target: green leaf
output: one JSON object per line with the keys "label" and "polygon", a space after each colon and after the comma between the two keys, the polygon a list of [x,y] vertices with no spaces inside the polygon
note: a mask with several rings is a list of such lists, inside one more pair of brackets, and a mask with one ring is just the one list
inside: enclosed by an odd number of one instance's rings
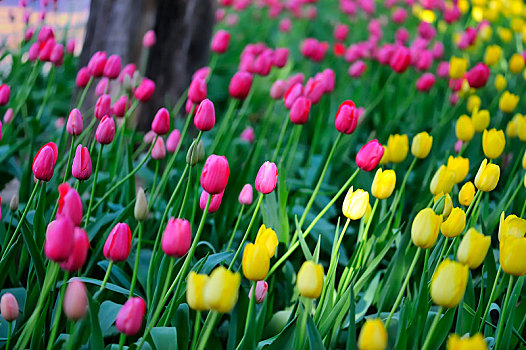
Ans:
{"label": "green leaf", "polygon": [[296,327],[296,322],[297,318],[296,317],[288,323],[280,333],[273,337],[259,342],[257,349],[260,350],[266,349],[267,350],[276,350],[291,349],[293,348],[294,338]]}
{"label": "green leaf", "polygon": [[37,246],[32,233],[28,226],[27,221],[24,221],[21,228],[21,233],[25,244],[28,250],[32,260],[33,265],[34,265],[39,285],[42,289],[43,286],[45,274],[44,262],[40,250]]}
{"label": "green leaf", "polygon": [[107,300],[102,303],[99,310],[98,314],[99,324],[101,331],[104,336],[107,336],[116,334],[116,331],[111,331],[112,326],[114,323],[117,315],[122,306],[121,304],[118,304],[112,301]]}
{"label": "green leaf", "polygon": [[325,347],[322,340],[319,332],[310,315],[309,314],[307,321],[307,334],[309,342],[310,348],[312,350],[318,350],[325,349]]}
{"label": "green leaf", "polygon": [[180,304],[176,311],[175,316],[175,327],[178,329],[177,336],[179,348],[183,349],[187,347],[190,341],[189,337],[190,333],[190,328],[189,309],[188,305],[186,303]]}
{"label": "green leaf", "polygon": [[356,320],[355,313],[355,301],[354,292],[352,288],[349,297],[350,301],[349,316],[349,326],[348,330],[347,339],[346,350],[356,350],[357,346],[356,341],[356,325],[355,318]]}
{"label": "green leaf", "polygon": [[154,327],[151,331],[151,336],[153,340],[155,347],[159,350],[178,350],[177,335],[177,329],[174,327]]}
{"label": "green leaf", "polygon": [[301,228],[299,227],[299,223],[296,215],[295,220],[296,224],[296,228],[295,232],[298,238],[299,243],[304,255],[306,261],[314,260],[313,259],[312,253],[311,253],[303,236],[303,234]]}
{"label": "green leaf", "polygon": [[89,349],[104,349],[104,342],[103,335],[101,330],[98,316],[99,312],[99,303],[91,297],[89,299],[89,310],[90,326]]}

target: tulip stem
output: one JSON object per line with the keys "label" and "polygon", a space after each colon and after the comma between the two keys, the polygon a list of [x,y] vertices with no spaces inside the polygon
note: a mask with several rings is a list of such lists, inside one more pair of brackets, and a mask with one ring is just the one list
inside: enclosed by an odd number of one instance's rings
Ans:
{"label": "tulip stem", "polygon": [[277,158],[286,130],[288,126],[289,118],[286,118],[282,125],[282,126],[278,140],[272,158],[271,162],[275,162]]}
{"label": "tulip stem", "polygon": [[244,211],[245,205],[242,204],[236,221],[234,228],[227,246],[226,249],[226,251],[230,250],[230,248],[232,244],[239,225]]}
{"label": "tulip stem", "polygon": [[198,337],[201,323],[201,311],[197,310],[194,324],[194,331],[191,346],[191,350],[194,350],[197,344]]}
{"label": "tulip stem", "polygon": [[371,213],[368,220],[364,230],[363,233],[361,241],[360,249],[358,259],[358,268],[360,267],[362,263],[362,259],[366,259],[366,257],[364,257],[365,251],[365,246],[367,243],[368,235],[368,231],[370,227],[373,218],[379,202],[379,198],[376,198],[375,202],[371,211]]}
{"label": "tulip stem", "polygon": [[417,251],[415,255],[408,271],[406,275],[401,288],[399,292],[387,319],[385,323],[387,329],[394,314],[394,313],[399,305],[404,294],[410,278],[415,267],[422,250],[421,248],[417,248]]}
{"label": "tulip stem", "polygon": [[71,165],[71,162],[73,155],[75,143],[75,135],[72,135],[72,137],[71,144],[66,167],[63,183],[65,183],[68,177],[69,170]]}
{"label": "tulip stem", "polygon": [[489,297],[488,302],[483,315],[481,323],[479,327],[479,334],[483,329],[485,324],[486,318],[489,312],[489,311],[494,295],[498,282],[499,277],[502,270],[502,266],[499,266],[499,268],[496,274],[494,282]]}
{"label": "tulip stem", "polygon": [[86,228],[89,222],[90,217],[92,209],[95,192],[99,169],[102,157],[103,150],[104,146],[103,144],[100,144],[95,170],[93,179],[92,188],[90,199],[88,206],[88,209],[86,217],[84,224],[85,229]]}
{"label": "tulip stem", "polygon": [[250,319],[254,311],[255,303],[255,295],[257,282],[255,281],[251,281],[251,291],[248,310],[247,315],[245,327],[245,336],[248,331],[250,324]]}
{"label": "tulip stem", "polygon": [[5,348],[7,350],[9,350],[10,343],[11,339],[12,331],[12,323],[14,322],[9,322],[8,325],[8,329],[7,340]]}
{"label": "tulip stem", "polygon": [[225,117],[219,127],[218,131],[210,148],[210,152],[212,155],[216,149],[216,148],[219,144],[219,142],[229,126],[231,126],[231,120],[233,116],[236,113],[234,113],[239,101],[238,99],[231,98],[228,107]]}
{"label": "tulip stem", "polygon": [[[523,186],[522,180],[521,182],[519,178],[519,182],[518,185],[513,193],[506,204],[503,210],[504,212],[507,211],[507,210],[514,200],[520,190]],[[522,218],[522,215],[521,216]]]}
{"label": "tulip stem", "polygon": [[64,275],[63,282],[60,290],[60,294],[58,302],[56,309],[55,316],[53,322],[53,328],[48,342],[47,349],[47,350],[51,350],[53,347],[56,336],[58,329],[60,318],[62,311],[64,295],[67,284],[67,283],[69,276],[69,272],[65,272]]}
{"label": "tulip stem", "polygon": [[[189,170],[186,187],[185,190],[180,208],[177,218],[183,218],[183,213],[187,203],[188,195],[191,186],[192,180],[191,182],[192,176],[192,168],[189,169]],[[173,208],[172,209],[172,215],[173,215],[175,211],[175,207]]]}
{"label": "tulip stem", "polygon": [[39,122],[42,116],[44,109],[51,94],[51,91],[53,86],[55,74],[56,69],[54,65],[50,68],[50,72],[48,76],[48,82],[43,100],[41,103],[40,107],[35,119]]}
{"label": "tulip stem", "polygon": [[141,221],[139,221],[138,224],[138,233],[137,248],[136,252],[134,268],[131,282],[130,289],[129,298],[133,297],[133,295],[136,283],[137,277],[140,258],[141,246],[143,230],[143,226]]}
{"label": "tulip stem", "polygon": [[2,255],[2,260],[4,259],[11,246],[16,238],[17,234],[19,231],[30,208],[37,190],[37,189],[42,182],[40,179],[35,185],[28,201],[20,218],[19,222],[8,243],[4,250],[3,254]]}
{"label": "tulip stem", "polygon": [[81,109],[88,91],[94,79],[94,77],[90,75],[90,77],[87,84],[83,90],[82,95],[81,93],[80,99],[77,105],[77,109]]}
{"label": "tulip stem", "polygon": [[312,307],[312,299],[308,298],[302,298],[303,300],[303,304],[304,308],[301,317],[300,323],[300,327],[297,328],[297,333],[296,333],[294,349],[303,349],[305,335],[305,331],[308,317],[310,311]]}
{"label": "tulip stem", "polygon": [[260,193],[258,199],[256,206],[248,226],[235,254],[228,268],[229,271],[232,270],[233,266],[243,247],[245,242],[247,239],[251,228],[259,211],[260,206],[263,199],[263,193]]}
{"label": "tulip stem", "polygon": [[208,339],[220,314],[218,312],[214,311],[210,311],[209,316],[206,320],[199,338],[199,342],[197,350],[204,350],[207,344]]}
{"label": "tulip stem", "polygon": [[154,193],[156,187],[158,175],[159,170],[160,160],[155,160],[155,166],[154,177],[152,186],[151,193]]}
{"label": "tulip stem", "polygon": [[440,307],[437,312],[434,318],[432,323],[422,347],[422,350],[426,350],[429,348],[432,336],[438,324],[440,319],[443,312],[443,307]]}
{"label": "tulip stem", "polygon": [[510,275],[508,286],[506,293],[502,310],[501,316],[499,320],[496,336],[496,340],[494,349],[498,350],[502,338],[503,329],[505,321],[505,316],[509,316],[507,314],[508,305],[511,294],[513,288],[514,276]]}
{"label": "tulip stem", "polygon": [[104,290],[110,275],[114,262],[110,260],[108,266],[103,280],[99,290],[97,294],[99,294]]}
{"label": "tulip stem", "polygon": [[122,350],[125,342],[126,336],[124,333],[121,333],[119,339],[119,348],[117,349]]}

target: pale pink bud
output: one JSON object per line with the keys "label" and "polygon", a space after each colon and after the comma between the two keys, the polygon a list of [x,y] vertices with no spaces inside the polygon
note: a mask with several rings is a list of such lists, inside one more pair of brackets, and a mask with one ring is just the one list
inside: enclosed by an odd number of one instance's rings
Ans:
{"label": "pale pink bud", "polygon": [[277,182],[278,176],[278,172],[276,164],[266,160],[260,168],[257,175],[255,182],[255,187],[258,192],[265,194],[271,193],[275,189]]}
{"label": "pale pink bud", "polygon": [[64,296],[63,303],[63,307],[64,313],[68,319],[75,321],[82,319],[86,314],[88,310],[88,305],[87,294],[86,289],[83,282],[79,279],[74,279],[68,283]]}
{"label": "pale pink bud", "polygon": [[164,141],[162,137],[157,137],[157,139],[153,147],[151,154],[152,158],[157,160],[162,159],[164,158],[166,154],[166,150]]}
{"label": "pale pink bud", "polygon": [[270,90],[270,95],[272,99],[279,99],[283,98],[284,95],[288,88],[288,83],[282,80],[276,80],[272,86]]}
{"label": "pale pink bud", "polygon": [[166,147],[168,152],[173,153],[175,152],[180,142],[181,137],[181,133],[178,129],[174,129],[169,135],[166,143]]}
{"label": "pale pink bud", "polygon": [[250,126],[247,126],[242,132],[240,136],[241,139],[251,143],[254,141],[255,137],[254,129]]}
{"label": "pale pink bud", "polygon": [[8,108],[4,114],[3,119],[4,124],[9,124],[12,120],[14,116],[14,113],[12,108]]}
{"label": "pale pink bud", "polygon": [[249,184],[245,184],[240,193],[238,199],[239,203],[245,205],[249,205],[252,203],[253,199],[253,189],[251,185]]}
{"label": "pale pink bud", "polygon": [[70,112],[70,113],[68,117],[66,128],[68,134],[77,136],[81,134],[83,130],[83,118],[79,110],[75,108]]}
{"label": "pale pink bud", "polygon": [[0,311],[1,315],[7,322],[11,322],[17,319],[19,315],[19,308],[17,300],[13,294],[9,293],[2,294],[0,301]]}
{"label": "pale pink bud", "polygon": [[263,303],[266,297],[268,290],[268,283],[265,281],[257,281],[256,286],[255,295],[253,290],[253,286],[250,288],[249,295],[250,300],[254,294],[256,303],[260,304]]}
{"label": "pale pink bud", "polygon": [[115,324],[120,333],[130,336],[134,335],[139,332],[141,328],[143,320],[146,310],[146,306],[144,301],[139,297],[133,297],[128,300],[119,311],[116,318]]}
{"label": "pale pink bud", "polygon": [[147,144],[151,144],[155,139],[157,135],[153,130],[151,130],[145,134],[143,138],[143,142]]}
{"label": "pale pink bud", "polygon": [[348,73],[351,77],[361,77],[364,73],[366,71],[367,67],[364,61],[360,60],[356,60],[349,68]]}
{"label": "pale pink bud", "polygon": [[461,140],[457,140],[454,146],[454,149],[456,153],[460,153],[461,150],[463,145],[463,141]]}

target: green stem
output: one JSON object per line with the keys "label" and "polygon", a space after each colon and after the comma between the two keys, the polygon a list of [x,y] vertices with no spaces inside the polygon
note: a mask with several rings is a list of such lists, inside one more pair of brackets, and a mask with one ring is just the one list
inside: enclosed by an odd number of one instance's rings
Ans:
{"label": "green stem", "polygon": [[125,342],[126,336],[124,333],[121,333],[119,337],[119,350],[122,350]]}
{"label": "green stem", "polygon": [[499,266],[499,268],[496,274],[495,278],[489,297],[488,302],[483,315],[482,318],[481,323],[479,327],[479,332],[483,332],[482,331],[484,327],[485,321],[488,314],[494,295],[498,282],[499,277],[502,270],[502,266]]}
{"label": "green stem", "polygon": [[47,349],[47,350],[51,350],[53,347],[58,329],[59,324],[60,322],[60,318],[62,311],[63,302],[65,290],[67,285],[67,281],[69,277],[69,273],[65,271],[63,281],[60,291],[60,295],[56,310],[55,315],[53,322],[53,328],[48,342]]}
{"label": "green stem", "polygon": [[212,154],[215,150],[219,143],[223,135],[231,124],[231,121],[233,117],[235,110],[238,104],[239,100],[231,98],[230,100],[228,108],[225,117],[221,123],[219,127],[218,131],[210,148],[210,153]]}
{"label": "green stem", "polygon": [[191,346],[191,350],[194,350],[197,344],[198,337],[201,323],[201,311],[197,310],[199,311],[196,311],[196,315],[195,319],[193,336]]}
{"label": "green stem", "polygon": [[71,164],[71,162],[75,148],[75,135],[72,135],[72,137],[69,155],[68,154],[68,159],[66,165],[65,175],[64,176],[63,183],[65,183],[68,177],[69,171]]}
{"label": "green stem", "polygon": [[250,320],[255,307],[255,303],[256,281],[251,281],[251,292],[248,311],[247,312],[247,316],[245,326],[245,337],[247,333],[250,326]]}
{"label": "green stem", "polygon": [[140,257],[143,229],[143,225],[141,221],[139,221],[138,224],[138,235],[137,248],[136,252],[134,268],[131,282],[130,289],[129,297],[130,299],[133,295],[137,279]]}
{"label": "green stem", "polygon": [[230,239],[226,248],[226,251],[229,251],[232,244],[239,225],[244,211],[245,205],[241,205],[240,211],[239,211],[237,219],[233,230],[231,235]]}
{"label": "green stem", "polygon": [[55,73],[56,69],[55,66],[52,66],[48,77],[48,84],[47,86],[45,95],[43,100],[40,106],[40,108],[36,117],[36,121],[40,121],[42,115],[45,107],[50,96],[54,81]]}
{"label": "green stem", "polygon": [[156,160],[155,163],[154,180],[153,179],[152,189],[150,193],[154,193],[157,181],[158,174],[159,170],[160,160]]}
{"label": "green stem", "polygon": [[284,122],[282,123],[282,127],[280,133],[272,158],[271,162],[275,162],[277,158],[283,139],[289,122],[289,118],[286,118]]}
{"label": "green stem", "polygon": [[9,322],[8,325],[8,332],[6,345],[5,349],[8,350],[10,345],[12,332],[12,323],[14,322]]}
{"label": "green stem", "polygon": [[429,348],[431,339],[440,319],[443,312],[443,308],[441,307],[440,307],[435,316],[433,322],[427,335],[424,344],[422,348],[422,350],[426,350]]}
{"label": "green stem", "polygon": [[89,222],[90,217],[91,213],[95,194],[97,179],[103,151],[104,145],[100,144],[95,170],[93,179],[92,188],[91,194],[88,206],[88,209],[84,225],[85,229],[86,228]]}
{"label": "green stem", "polygon": [[505,319],[505,316],[509,316],[507,314],[508,305],[511,294],[513,288],[514,276],[510,275],[508,286],[500,318],[499,319],[498,327],[496,335],[496,340],[494,349],[500,349],[499,347],[500,343],[502,340],[502,336]]}
{"label": "green stem", "polygon": [[294,349],[303,349],[304,344],[305,332],[307,322],[308,318],[308,315],[312,307],[312,299],[308,298],[303,298],[304,309],[303,312],[301,316],[300,325],[297,329],[296,337],[294,343]]}
{"label": "green stem", "polygon": [[104,290],[108,280],[111,273],[112,268],[114,264],[114,262],[110,260],[108,266],[103,280],[99,290],[98,293],[99,294]]}
{"label": "green stem", "polygon": [[[192,181],[191,182],[192,174],[192,169],[191,167],[188,175],[187,182],[183,198],[178,215],[178,218],[182,218],[183,216],[184,209],[185,209],[188,198],[188,196]],[[172,215],[174,214],[175,208],[175,206],[172,210]]]}
{"label": "green stem", "polygon": [[523,188],[523,181],[520,181],[520,173],[519,175],[519,182],[515,190],[507,202],[503,210],[504,212],[507,211],[507,210],[514,200],[521,188]]}
{"label": "green stem", "polygon": [[215,311],[211,311],[209,315],[211,315],[205,322],[203,329],[199,338],[199,342],[197,350],[204,350],[207,344],[209,338],[216,322],[218,318],[220,315],[219,313]]}
{"label": "green stem", "polygon": [[88,91],[94,79],[93,75],[92,77],[91,75],[90,78],[82,93],[79,101],[77,105],[77,109],[81,109]]}
{"label": "green stem", "polygon": [[371,211],[371,213],[364,230],[361,242],[359,255],[358,260],[358,268],[360,268],[361,267],[362,259],[365,260],[366,258],[364,255],[368,237],[368,232],[373,218],[379,202],[379,198],[376,198],[375,202]]}

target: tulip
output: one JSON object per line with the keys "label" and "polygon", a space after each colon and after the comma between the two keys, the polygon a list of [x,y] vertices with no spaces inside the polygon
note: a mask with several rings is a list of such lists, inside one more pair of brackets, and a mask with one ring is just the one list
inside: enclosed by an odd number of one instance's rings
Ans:
{"label": "tulip", "polygon": [[40,44],[38,42],[34,42],[30,47],[28,51],[28,61],[32,62],[36,61],[39,55],[40,48]]}
{"label": "tulip", "polygon": [[[222,193],[212,195],[212,197],[210,205],[208,211],[209,213],[213,213],[217,211],[220,207],[224,192],[220,192]],[[208,201],[209,195],[210,194],[206,191],[202,191],[200,198],[200,210],[204,210]]]}
{"label": "tulip", "polygon": [[276,164],[266,160],[260,168],[256,177],[255,183],[255,187],[257,191],[263,194],[267,194],[272,192],[275,188],[277,183],[278,177],[278,172]]}
{"label": "tulip", "polygon": [[81,134],[83,129],[83,119],[81,114],[79,110],[75,108],[69,113],[68,119],[66,127],[68,134],[77,136]]}
{"label": "tulip", "polygon": [[103,75],[104,67],[106,63],[107,58],[106,53],[102,51],[99,51],[94,53],[89,62],[87,67],[89,72],[91,76],[96,77],[100,77]]}
{"label": "tulip", "polygon": [[[505,77],[501,74],[497,74],[495,80],[495,88],[499,91],[501,91],[505,89],[507,85],[507,81]],[[506,101],[510,101],[512,100],[507,98]],[[507,91],[506,93],[508,93]],[[513,94],[512,96],[514,96]]]}
{"label": "tulip", "polygon": [[241,278],[240,274],[229,271],[224,266],[219,266],[213,270],[209,277],[209,278],[204,287],[203,295],[205,304],[211,309],[221,313],[227,313],[231,311],[237,302]]}
{"label": "tulip", "polygon": [[458,156],[458,157],[449,156],[447,164],[447,169],[455,173],[454,180],[455,183],[459,183],[463,181],[466,177],[469,171],[469,159]]}
{"label": "tulip", "polygon": [[88,310],[88,306],[87,293],[84,284],[80,279],[74,279],[68,283],[65,293],[64,292],[63,307],[64,313],[68,319],[75,321],[82,319],[86,314]]}
{"label": "tulip", "polygon": [[72,165],[72,174],[76,179],[81,180],[86,180],[90,178],[92,171],[92,164],[88,148],[83,146],[79,144],[76,150]]}
{"label": "tulip", "polygon": [[465,227],[466,223],[466,215],[464,211],[460,208],[457,207],[452,209],[447,219],[441,224],[440,228],[443,235],[447,237],[452,238],[459,236],[463,231]]}
{"label": "tulip", "polygon": [[346,100],[340,105],[336,114],[335,121],[335,126],[338,131],[345,134],[351,134],[356,128],[358,119],[357,111],[354,102],[350,100]]}
{"label": "tulip", "polygon": [[430,192],[434,195],[441,193],[447,193],[451,192],[453,185],[454,187],[456,173],[452,170],[448,169],[445,165],[442,165],[437,171],[433,177],[430,184]]}
{"label": "tulip", "polygon": [[44,248],[45,253],[47,258],[54,261],[59,262],[65,261],[70,255],[72,251],[74,243],[74,226],[68,216],[62,216],[48,224],[46,232],[46,238]]}
{"label": "tulip", "polygon": [[255,243],[256,245],[265,247],[269,258],[272,258],[274,255],[277,247],[279,243],[275,231],[269,228],[262,224],[260,228],[256,237]]}
{"label": "tulip", "polygon": [[116,262],[125,261],[128,257],[131,247],[132,240],[132,236],[131,231],[128,225],[124,223],[117,223],[113,228],[110,233],[104,245],[103,253],[106,259]]}
{"label": "tulip", "polygon": [[396,182],[396,174],[394,170],[388,170],[382,171],[382,169],[378,169],[375,175],[371,188],[371,192],[374,197],[380,199],[385,199],[391,196],[391,195],[394,190]]}
{"label": "tulip", "polygon": [[502,212],[500,217],[498,237],[501,241],[503,237],[512,236],[519,238],[524,237],[526,230],[526,220],[520,218],[515,215],[510,215],[505,218],[505,214],[506,213]]}
{"label": "tulip", "polygon": [[209,278],[206,274],[198,274],[193,271],[191,271],[188,276],[186,295],[187,302],[190,308],[199,311],[204,311],[210,309],[204,299],[204,290]]}
{"label": "tulip", "polygon": [[253,295],[255,296],[255,302],[259,304],[263,303],[266,297],[268,290],[268,283],[265,281],[257,281],[256,286],[255,292],[254,294],[253,288],[253,286],[251,286],[248,296],[251,299]]}
{"label": "tulip", "polygon": [[188,150],[186,157],[186,161],[190,166],[194,166],[200,162],[204,159],[204,147],[201,140],[197,141],[198,140],[194,140]]}
{"label": "tulip", "polygon": [[383,350],[387,348],[387,341],[388,335],[384,323],[379,319],[367,319],[361,329],[358,340],[358,350]]}
{"label": "tulip", "polygon": [[457,334],[453,334],[449,336],[447,343],[446,349],[449,350],[464,350],[462,349],[471,350],[487,350],[488,348],[484,338],[482,334],[478,333],[471,337],[464,337],[460,338]]}
{"label": "tulip", "polygon": [[214,127],[215,123],[215,113],[214,104],[209,99],[205,99],[200,103],[194,118],[194,124],[196,128],[202,131],[209,131]]}
{"label": "tulip", "polygon": [[[434,205],[435,205],[433,209],[437,212],[441,213],[444,219],[448,218],[453,208],[453,205],[451,197],[448,193],[445,194],[441,192],[433,197]],[[443,196],[443,202],[439,202]]]}
{"label": "tulip", "polygon": [[456,123],[456,134],[457,138],[465,142],[469,142],[473,137],[475,132],[474,126],[471,118],[466,115],[461,115],[463,116],[460,116]]}
{"label": "tulip", "polygon": [[496,45],[491,45],[486,48],[486,50],[484,56],[484,63],[489,66],[496,65],[494,64],[498,63],[501,57],[502,53],[502,49],[500,46]]}
{"label": "tulip", "polygon": [[522,276],[526,274],[526,256],[524,252],[526,248],[526,238],[522,237],[517,237],[512,234],[507,235],[502,235],[501,237],[499,253],[499,258],[502,269],[507,273],[514,276]]}
{"label": "tulip", "polygon": [[482,63],[478,63],[478,64],[466,73],[466,78],[468,82],[470,87],[477,89],[477,88],[481,88],[485,86],[490,75],[490,70],[486,65]]}
{"label": "tulip", "polygon": [[0,106],[4,106],[5,105],[9,102],[10,96],[10,86],[6,84],[1,84],[0,87]]}
{"label": "tulip", "polygon": [[465,206],[469,206],[471,203],[475,195],[475,188],[472,182],[470,181],[463,185],[460,191],[459,190],[458,199],[460,204]]}
{"label": "tulip", "polygon": [[390,135],[388,141],[387,146],[390,151],[389,154],[389,160],[394,163],[398,163],[402,162],[406,158],[409,148],[407,135],[403,134],[403,135],[396,134],[394,135]]}
{"label": "tulip", "polygon": [[7,322],[11,322],[17,319],[19,315],[19,308],[17,300],[13,294],[7,292],[2,295],[0,302],[0,314]]}
{"label": "tulip", "polygon": [[479,110],[477,109],[473,111],[472,118],[473,125],[476,132],[481,132],[485,130],[489,125],[490,121],[490,115],[488,110]]}
{"label": "tulip", "polygon": [[113,118],[109,116],[104,116],[100,122],[97,128],[95,136],[97,141],[102,145],[109,144],[113,141],[115,134],[115,124]]}
{"label": "tulip", "polygon": [[110,79],[114,79],[118,77],[121,70],[121,58],[117,55],[112,55],[110,56],[109,56],[104,67],[103,74],[106,77]]}
{"label": "tulip", "polygon": [[437,239],[439,230],[442,223],[442,215],[438,215],[434,212],[432,208],[425,208],[420,211],[416,216],[412,224],[411,231],[411,236],[413,243],[417,246],[421,248],[428,249],[432,247],[435,243]]}
{"label": "tulip", "polygon": [[361,189],[357,189],[356,191],[353,191],[353,187],[351,186],[344,200],[342,211],[344,215],[348,218],[352,220],[358,220],[362,218],[365,214],[369,203],[369,193]]}
{"label": "tulip", "polygon": [[15,212],[18,208],[19,204],[19,199],[18,194],[15,193],[12,197],[10,201],[10,203],[9,207],[11,211],[11,212]]}
{"label": "tulip", "polygon": [[58,186],[59,195],[57,217],[66,216],[70,219],[75,226],[79,226],[82,220],[82,203],[79,195],[77,191],[71,187],[70,187],[68,183],[64,183]]}
{"label": "tulip", "polygon": [[52,177],[54,172],[54,168],[58,155],[58,149],[55,143],[49,142],[40,149],[35,156],[33,161],[32,166],[33,173],[36,179],[48,182]]}
{"label": "tulip", "polygon": [[266,278],[269,270],[270,260],[267,249],[265,245],[248,243],[244,249],[242,261],[242,267],[244,276],[248,279],[254,281],[260,281]]}
{"label": "tulip", "polygon": [[181,257],[185,255],[188,251],[190,247],[191,243],[191,229],[190,224],[187,220],[176,218],[178,219],[174,219],[173,217],[169,219],[162,237],[162,243],[161,241],[162,248],[165,254],[171,257]]}
{"label": "tulip", "polygon": [[147,48],[149,48],[155,45],[156,40],[156,36],[154,31],[153,30],[149,30],[144,34],[143,39],[143,46]]}
{"label": "tulip", "polygon": [[212,154],[207,159],[203,168],[200,179],[200,183],[205,191],[211,194],[217,194],[223,192],[227,184],[229,175],[229,166],[226,157]]}
{"label": "tulip", "polygon": [[348,72],[349,76],[354,77],[360,77],[364,74],[367,69],[367,66],[364,61],[360,60],[354,62],[349,68]]}
{"label": "tulip", "polygon": [[271,87],[270,92],[270,94],[271,98],[277,100],[283,98],[284,95],[288,88],[288,83],[282,80],[276,80]]}
{"label": "tulip", "polygon": [[523,69],[525,65],[525,61],[521,53],[516,53],[514,54],[513,54],[509,61],[509,69],[512,73],[516,74],[520,73]]}
{"label": "tulip", "polygon": [[247,97],[251,87],[253,79],[252,74],[242,71],[240,71],[235,73],[230,82],[229,87],[229,93],[231,97],[236,99],[243,100]]}
{"label": "tulip", "polygon": [[284,97],[284,104],[287,109],[291,109],[294,103],[298,98],[302,96],[303,92],[303,88],[301,83],[296,83],[290,85],[289,89],[285,92]]}
{"label": "tulip", "polygon": [[307,298],[314,299],[318,298],[321,294],[323,286],[324,274],[324,270],[322,264],[317,264],[310,260],[304,262],[301,267],[298,273],[296,282],[300,295]]}
{"label": "tulip", "polygon": [[434,303],[442,307],[448,308],[452,308],[458,305],[463,297],[466,287],[469,274],[468,266],[463,264],[446,259],[440,263],[433,275],[430,287],[430,291],[431,297]]}
{"label": "tulip", "polygon": [[416,85],[418,91],[424,92],[428,92],[434,85],[436,81],[436,80],[435,76],[431,73],[427,72],[428,73],[425,73],[417,80]]}
{"label": "tulip", "polygon": [[155,84],[152,80],[145,78],[144,78],[140,84],[135,90],[134,94],[135,98],[142,102],[148,102],[153,94],[155,90]]}
{"label": "tulip", "polygon": [[491,243],[491,237],[480,233],[473,228],[470,228],[465,235],[462,240],[459,246],[457,253],[457,258],[459,262],[466,265],[471,269],[475,269],[479,267],[482,263],[485,258]]}
{"label": "tulip", "polygon": [[166,150],[164,141],[161,137],[157,137],[156,141],[152,149],[151,155],[153,159],[159,160],[164,158],[166,154]]}
{"label": "tulip", "polygon": [[433,137],[426,132],[422,132],[414,136],[412,142],[411,149],[411,153],[417,158],[423,159],[427,157],[431,149],[433,141]]}
{"label": "tulip", "polygon": [[142,325],[143,320],[146,310],[146,305],[144,301],[139,297],[134,297],[127,300],[126,302],[119,311],[116,318],[115,324],[117,329],[122,333],[128,336],[132,336],[139,332]]}
{"label": "tulip", "polygon": [[158,135],[164,135],[168,133],[170,128],[170,116],[168,111],[166,108],[163,108],[159,109],[154,118],[151,125],[152,130]]}
{"label": "tulip", "polygon": [[475,95],[472,95],[468,98],[467,103],[467,110],[469,113],[473,113],[480,109],[481,104],[481,100],[479,96]]}
{"label": "tulip", "polygon": [[90,244],[89,243],[89,239],[85,230],[78,227],[74,228],[73,241],[73,247],[70,254],[67,259],[60,263],[60,267],[65,270],[71,272],[75,272],[81,269],[85,262]]}
{"label": "tulip", "polygon": [[195,78],[191,83],[188,90],[188,97],[193,103],[198,104],[205,99],[206,99],[207,95],[207,89],[206,80],[202,78]]}
{"label": "tulip", "polygon": [[451,78],[455,79],[459,79],[463,77],[467,69],[468,63],[469,62],[465,59],[452,56],[450,60],[450,69],[449,74]]}
{"label": "tulip", "polygon": [[312,102],[308,98],[301,96],[295,100],[290,110],[290,117],[291,121],[295,124],[301,125],[305,124],[308,120],[309,115]]}
{"label": "tulip", "polygon": [[513,119],[515,122],[516,133],[520,140],[524,142],[525,140],[526,142],[526,117],[523,116],[519,114],[516,114]]}
{"label": "tulip", "polygon": [[73,55],[75,50],[75,39],[73,38],[69,38],[66,44],[66,52],[69,54]]}
{"label": "tulip", "polygon": [[356,163],[359,168],[365,171],[370,171],[374,169],[378,164],[382,158],[384,154],[384,147],[377,141],[379,140],[374,139],[365,144],[356,155]]}
{"label": "tulip", "polygon": [[51,55],[56,44],[56,42],[54,38],[49,38],[49,39],[45,41],[41,44],[38,57],[41,61],[46,62],[50,62],[51,60]]}
{"label": "tulip", "polygon": [[98,96],[101,96],[105,94],[109,89],[109,79],[105,77],[103,78],[102,78],[96,86],[95,90],[95,94]]}
{"label": "tulip", "polygon": [[105,95],[100,96],[97,101],[95,107],[94,114],[95,112],[95,117],[100,120],[105,116],[110,116],[112,115],[111,108],[111,96],[107,94],[103,94]]}
{"label": "tulip", "polygon": [[3,119],[3,123],[6,124],[10,123],[12,120],[14,116],[14,113],[12,108],[8,108],[4,114]]}
{"label": "tulip", "polygon": [[230,37],[230,33],[224,30],[219,30],[215,35],[212,41],[211,48],[212,51],[216,53],[221,54],[227,51],[229,45]]}
{"label": "tulip", "polygon": [[127,110],[128,104],[128,99],[126,95],[123,95],[115,102],[112,108],[113,115],[114,115],[119,118],[125,117],[124,116]]}
{"label": "tulip", "polygon": [[287,48],[277,48],[274,50],[273,57],[273,65],[279,68],[283,68],[287,63],[289,55],[289,49]]}
{"label": "tulip", "polygon": [[487,159],[484,159],[480,166],[475,179],[475,186],[480,190],[484,192],[489,192],[493,190],[497,185],[499,180],[500,174],[500,168],[497,164],[487,163]]}
{"label": "tulip", "polygon": [[249,184],[245,184],[240,193],[238,199],[239,203],[243,205],[249,205],[252,203],[253,199],[253,190],[251,185]]}
{"label": "tulip", "polygon": [[502,112],[506,113],[510,113],[514,110],[517,105],[519,101],[519,96],[513,94],[507,91],[505,91],[500,98],[499,103],[499,107]]}
{"label": "tulip", "polygon": [[136,194],[136,199],[134,207],[134,216],[137,221],[144,221],[148,218],[149,210],[147,200],[144,191],[142,187],[139,187]]}
{"label": "tulip", "polygon": [[389,64],[394,71],[398,73],[402,73],[406,71],[409,66],[411,62],[411,54],[409,49],[403,46],[399,46],[395,51],[391,57]]}
{"label": "tulip", "polygon": [[77,87],[82,88],[86,87],[90,79],[90,75],[89,71],[87,67],[82,67],[78,72],[76,77],[76,81],[75,82]]}
{"label": "tulip", "polygon": [[166,142],[166,147],[168,152],[173,153],[174,153],[179,145],[181,138],[181,134],[179,130],[178,129],[174,129],[170,134]]}
{"label": "tulip", "polygon": [[240,139],[241,139],[250,143],[254,142],[255,136],[254,130],[251,126],[247,126],[242,132],[240,135]]}
{"label": "tulip", "polygon": [[505,138],[503,130],[490,129],[492,130],[484,130],[482,141],[483,150],[487,158],[494,159],[499,157],[502,153],[504,149],[505,145]]}

